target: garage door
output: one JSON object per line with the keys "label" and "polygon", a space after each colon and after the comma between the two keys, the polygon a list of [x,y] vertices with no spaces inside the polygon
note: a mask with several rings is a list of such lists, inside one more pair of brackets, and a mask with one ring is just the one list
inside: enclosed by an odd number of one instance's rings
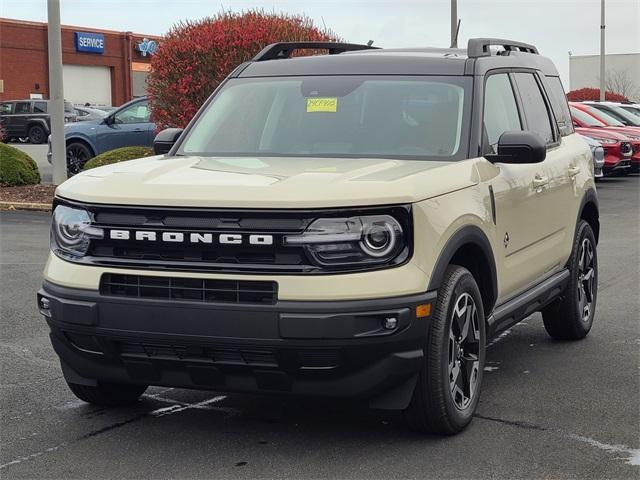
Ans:
{"label": "garage door", "polygon": [[111,93],[111,75],[109,67],[97,66],[63,65],[64,98],[74,104],[85,104],[87,101],[93,105],[102,105],[109,106],[112,104]]}

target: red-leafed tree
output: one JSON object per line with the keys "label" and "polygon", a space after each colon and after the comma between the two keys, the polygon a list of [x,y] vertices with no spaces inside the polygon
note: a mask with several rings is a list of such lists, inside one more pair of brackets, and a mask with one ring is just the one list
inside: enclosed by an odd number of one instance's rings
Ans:
{"label": "red-leafed tree", "polygon": [[[596,88],[583,88],[568,92],[567,97],[569,101],[598,101],[600,97],[600,90]],[[629,100],[622,95],[609,91],[605,91],[605,100],[607,101],[620,102],[624,102]]]}
{"label": "red-leafed tree", "polygon": [[250,59],[268,44],[284,41],[334,41],[338,40],[332,32],[316,27],[309,17],[267,13],[255,10],[239,14],[227,12],[195,22],[183,22],[174,26],[164,37],[152,59],[152,69],[147,80],[153,118],[159,127],[173,126],[184,127],[218,85],[236,66]]}

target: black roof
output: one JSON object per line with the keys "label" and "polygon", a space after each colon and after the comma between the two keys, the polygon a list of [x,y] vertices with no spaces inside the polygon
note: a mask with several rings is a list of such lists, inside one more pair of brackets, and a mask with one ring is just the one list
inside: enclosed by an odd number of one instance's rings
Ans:
{"label": "black roof", "polygon": [[[382,74],[405,75],[483,75],[490,70],[500,68],[530,68],[538,70],[549,76],[558,76],[558,72],[550,59],[540,55],[534,46],[514,41],[482,38],[469,40],[468,49],[428,48],[412,48],[386,49],[374,48],[369,45],[318,43],[281,43],[268,46],[251,61],[245,64],[235,72],[234,76],[245,77],[313,75],[368,75]],[[329,50],[331,54],[289,58],[293,50],[307,48],[323,48]],[[490,45],[498,45],[504,48],[496,54],[489,49]]]}

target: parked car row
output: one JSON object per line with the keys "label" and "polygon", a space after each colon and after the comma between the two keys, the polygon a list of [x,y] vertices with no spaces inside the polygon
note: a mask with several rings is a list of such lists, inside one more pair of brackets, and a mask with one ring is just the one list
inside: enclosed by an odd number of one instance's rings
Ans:
{"label": "parked car row", "polygon": [[623,104],[611,102],[569,102],[572,119],[576,132],[600,144],[604,151],[604,164],[602,170],[603,175],[626,174],[630,172],[640,172],[640,106],[633,104]]}
{"label": "parked car row", "polygon": [[[29,99],[31,100],[17,100],[0,102],[0,141],[17,141],[23,143],[29,142],[36,144],[44,143],[50,133],[50,113],[49,100]],[[74,105],[65,101],[64,119],[65,123],[70,123],[105,119],[111,113],[116,110],[114,107],[82,105]]]}
{"label": "parked car row", "polygon": [[[50,132],[50,119],[49,108],[50,100],[23,100],[5,101],[0,103],[0,124],[5,132],[3,140],[16,140],[29,141],[35,144],[40,144],[45,142]],[[74,106],[69,102],[65,102],[64,107],[64,116],[65,122],[75,122],[77,118]]]}
{"label": "parked car row", "polygon": [[[94,117],[78,122],[65,124],[65,132],[67,169],[70,176],[79,172],[87,161],[97,155],[116,148],[131,146],[152,146],[156,127],[150,118],[151,114],[148,99],[143,97],[132,101],[109,113],[105,112],[102,116],[94,112],[90,112],[86,115]],[[52,163],[52,154],[51,143],[49,140],[49,147],[47,155],[48,161]],[[95,110],[87,107],[86,110]]]}

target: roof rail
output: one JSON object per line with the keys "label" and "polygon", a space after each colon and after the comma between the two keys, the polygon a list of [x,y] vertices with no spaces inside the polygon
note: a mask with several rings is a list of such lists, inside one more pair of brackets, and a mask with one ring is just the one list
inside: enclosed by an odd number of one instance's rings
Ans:
{"label": "roof rail", "polygon": [[365,50],[379,48],[368,45],[346,43],[328,42],[282,42],[272,44],[267,46],[254,57],[251,61],[261,61],[277,59],[284,59],[289,58],[294,50],[305,49],[325,49],[329,51],[329,54],[337,54],[349,51]]}
{"label": "roof rail", "polygon": [[470,58],[475,58],[491,55],[490,46],[502,46],[507,51],[517,51],[534,54],[539,54],[538,49],[533,45],[510,40],[491,38],[474,38],[468,40],[467,55]]}

